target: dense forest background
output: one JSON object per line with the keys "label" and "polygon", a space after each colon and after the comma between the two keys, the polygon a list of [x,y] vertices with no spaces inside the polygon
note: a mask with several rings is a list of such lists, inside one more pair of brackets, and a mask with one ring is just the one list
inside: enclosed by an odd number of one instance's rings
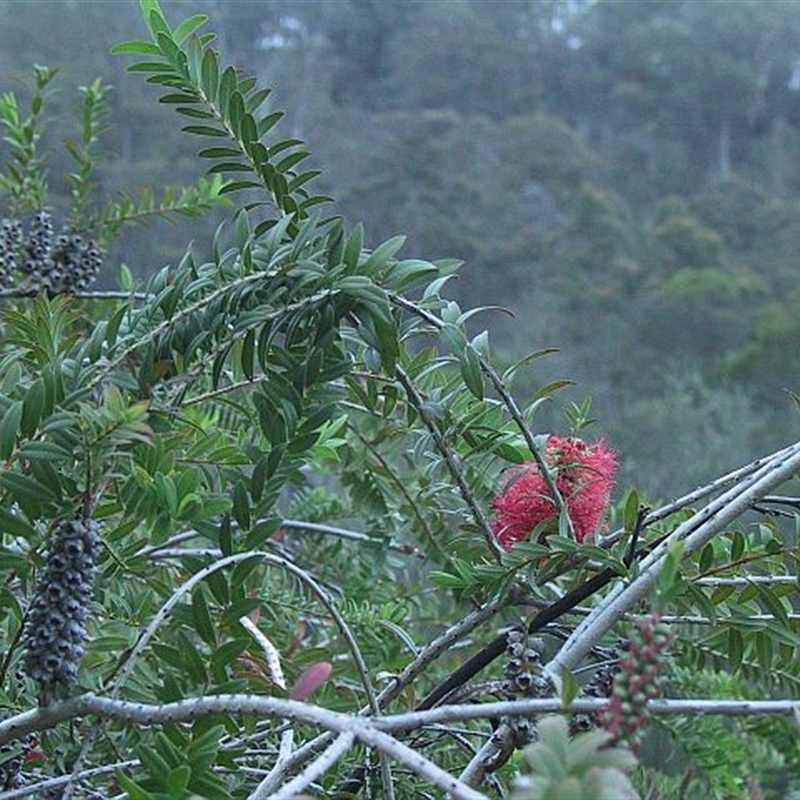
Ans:
{"label": "dense forest background", "polygon": [[[523,0],[166,0],[163,9],[177,19],[198,11],[212,14],[223,54],[274,87],[273,106],[288,111],[283,130],[305,140],[325,170],[320,183],[350,221],[364,220],[373,245],[399,232],[408,234],[407,256],[463,258],[464,265],[451,291],[468,305],[505,306],[514,316],[495,311],[474,318],[491,331],[495,349],[511,362],[539,348],[558,347],[560,352],[521,374],[521,397],[562,376],[577,381],[541,414],[541,427],[563,427],[562,408],[591,394],[598,425],[622,456],[623,479],[660,498],[699,483],[795,437],[799,419],[790,395],[800,384],[800,2],[759,0],[604,2]],[[105,54],[112,43],[143,34],[136,0],[0,0],[0,92],[21,92],[35,63],[62,69],[47,103],[59,122],[49,130],[55,141],[78,131],[77,87],[100,77],[114,86],[101,182],[104,193],[193,183],[198,164],[169,108],[158,108],[139,77],[126,75],[124,61]],[[188,238],[205,248],[218,221],[206,218],[169,229],[138,229],[113,244],[100,284],[115,285],[115,263],[143,277],[181,255]],[[68,206],[66,154],[49,159],[53,196]]]}

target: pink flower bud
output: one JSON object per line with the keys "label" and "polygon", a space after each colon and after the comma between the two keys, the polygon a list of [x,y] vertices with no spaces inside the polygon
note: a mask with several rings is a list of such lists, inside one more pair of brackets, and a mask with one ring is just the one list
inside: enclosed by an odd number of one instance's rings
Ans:
{"label": "pink flower bud", "polygon": [[309,696],[329,678],[332,672],[332,665],[327,662],[319,662],[310,666],[300,675],[293,688],[290,697],[294,700],[303,700]]}

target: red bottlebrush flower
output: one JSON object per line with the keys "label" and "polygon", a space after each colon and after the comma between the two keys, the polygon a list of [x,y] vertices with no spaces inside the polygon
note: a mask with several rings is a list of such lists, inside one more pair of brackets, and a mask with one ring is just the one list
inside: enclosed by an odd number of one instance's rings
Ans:
{"label": "red bottlebrush flower", "polygon": [[[551,435],[547,440],[543,455],[554,482],[566,505],[578,543],[595,531],[609,502],[617,460],[616,454],[602,440],[589,444],[578,438],[567,438]],[[558,509],[536,462],[528,461],[509,471],[509,479],[505,489],[493,502],[495,517],[493,532],[500,545],[508,551],[517,542],[526,540],[533,530],[544,521],[551,520],[557,525]]]}

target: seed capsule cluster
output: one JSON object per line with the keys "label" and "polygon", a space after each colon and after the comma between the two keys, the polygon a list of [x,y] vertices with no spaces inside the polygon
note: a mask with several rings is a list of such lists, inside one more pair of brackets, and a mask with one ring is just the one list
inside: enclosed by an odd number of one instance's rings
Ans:
{"label": "seed capsule cluster", "polygon": [[53,241],[53,226],[50,214],[42,210],[35,215],[25,237],[21,221],[12,219],[3,219],[0,223],[0,286],[7,288],[14,286],[16,271],[21,275],[21,288],[32,293],[45,291],[51,294],[67,293],[86,288],[96,277],[102,264],[103,253],[93,240],[83,240],[80,235],[65,231]]}
{"label": "seed capsule cluster", "polygon": [[[583,688],[581,692],[581,697],[588,697],[605,699],[611,695],[615,676],[619,669],[619,661],[623,651],[628,649],[628,641],[620,641],[616,646],[612,647],[608,653],[606,662],[597,669],[592,678]],[[599,713],[577,713],[570,720],[570,731],[571,735],[587,731],[602,725],[602,718]]]}
{"label": "seed capsule cluster", "polygon": [[619,663],[619,670],[615,676],[609,707],[604,716],[603,725],[612,735],[614,741],[634,747],[640,743],[642,730],[649,716],[646,703],[660,694],[660,675],[667,662],[662,656],[672,639],[672,635],[657,613],[636,620],[631,633],[627,651]]}
{"label": "seed capsule cluster", "polygon": [[68,685],[75,681],[79,662],[84,652],[83,643],[86,638],[85,624],[88,605],[92,595],[92,585],[96,570],[95,559],[98,543],[98,527],[95,523],[78,520],[61,522],[52,538],[46,567],[32,602],[23,635],[25,650],[24,671],[39,684],[41,699],[52,698],[55,688]]}
{"label": "seed capsule cluster", "polygon": [[[506,663],[502,687],[505,695],[511,700],[526,698],[552,697],[554,689],[551,679],[543,673],[541,661],[545,643],[539,638],[530,639],[523,631],[513,630],[506,635],[506,651],[509,657]],[[517,747],[522,747],[535,740],[535,725],[533,720],[519,717],[504,720],[514,733]]]}
{"label": "seed capsule cluster", "polygon": [[0,223],[0,288],[8,288],[13,282],[13,275],[17,268],[18,262],[18,254],[21,248],[23,239],[23,231],[21,223],[16,220],[3,219]]}
{"label": "seed capsule cluster", "polygon": [[27,736],[16,742],[0,746],[0,790],[7,790],[20,788],[24,783],[22,772],[23,767],[26,762],[40,760],[45,756],[39,748],[39,741],[35,734],[28,734]]}

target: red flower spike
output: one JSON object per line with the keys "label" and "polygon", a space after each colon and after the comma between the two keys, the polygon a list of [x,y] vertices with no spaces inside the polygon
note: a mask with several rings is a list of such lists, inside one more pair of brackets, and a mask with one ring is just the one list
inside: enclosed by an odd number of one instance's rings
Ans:
{"label": "red flower spike", "polygon": [[[577,438],[565,438],[551,434],[545,445],[543,456],[555,483],[565,502],[578,543],[595,531],[609,502],[617,460],[616,454],[601,440],[591,444]],[[518,542],[525,541],[535,528],[550,519],[556,527],[559,509],[536,462],[528,461],[509,471],[509,480],[505,489],[492,503],[496,514],[493,529],[496,539],[506,551]]]}

